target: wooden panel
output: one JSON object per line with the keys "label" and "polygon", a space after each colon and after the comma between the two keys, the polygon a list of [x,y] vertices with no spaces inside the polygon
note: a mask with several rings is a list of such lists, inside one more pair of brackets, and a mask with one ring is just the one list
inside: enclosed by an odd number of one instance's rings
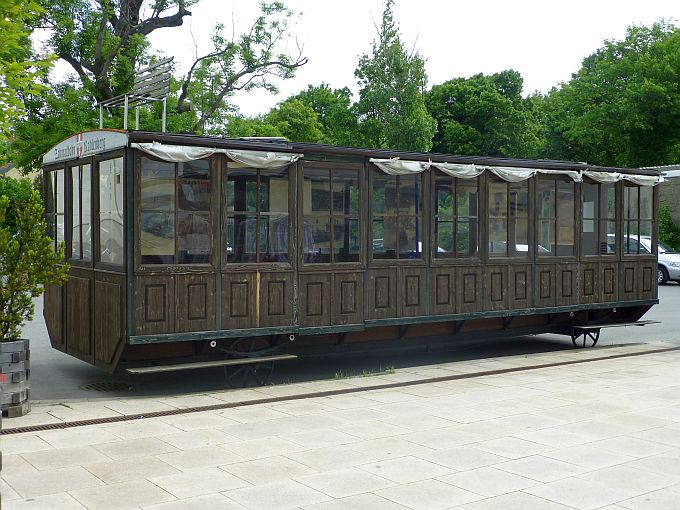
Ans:
{"label": "wooden panel", "polygon": [[508,276],[509,270],[507,266],[488,266],[486,271],[488,307],[491,310],[501,310],[508,309]]}
{"label": "wooden panel", "polygon": [[292,273],[280,271],[273,273],[260,273],[259,314],[257,327],[266,327],[287,326],[292,324],[292,303],[293,299],[292,278]]}
{"label": "wooden panel", "polygon": [[535,298],[536,306],[539,307],[552,307],[556,305],[557,297],[557,287],[556,266],[553,264],[541,264],[536,266],[536,274],[537,290]]}
{"label": "wooden panel", "polygon": [[175,332],[175,302],[174,275],[155,275],[153,276],[137,276],[136,281],[136,334],[159,334]]}
{"label": "wooden panel", "polygon": [[333,278],[334,290],[332,298],[332,324],[340,325],[343,324],[358,324],[362,322],[364,318],[363,313],[364,309],[363,300],[363,277],[362,273],[334,273]]}
{"label": "wooden panel", "polygon": [[331,324],[331,283],[332,273],[310,273],[299,275],[299,293],[300,305],[299,318],[301,327],[327,326]]}
{"label": "wooden panel", "polygon": [[87,277],[81,277],[71,274],[67,283],[66,296],[66,352],[85,361],[94,362],[91,320],[91,312],[90,308],[92,301],[91,291],[92,287],[91,279]]}
{"label": "wooden panel", "polygon": [[368,313],[370,319],[376,319],[397,317],[397,285],[396,287],[397,271],[396,267],[387,269],[369,269],[369,275],[368,290],[369,300]]}
{"label": "wooden panel", "polygon": [[115,355],[125,342],[125,318],[124,277],[107,276],[96,274],[94,297],[96,309],[94,316],[95,359],[96,365],[111,369],[115,362]]}
{"label": "wooden panel", "polygon": [[616,264],[610,263],[602,263],[600,266],[601,270],[600,274],[601,280],[601,302],[612,302],[617,301],[617,268]]}
{"label": "wooden panel", "polygon": [[620,299],[624,301],[633,300],[653,299],[655,296],[654,292],[657,286],[656,279],[656,265],[654,261],[646,260],[624,262],[622,272],[622,294]]}
{"label": "wooden panel", "polygon": [[240,273],[234,273],[222,274],[221,297],[221,319],[222,329],[243,329],[256,327],[256,274],[252,273]]}
{"label": "wooden panel", "polygon": [[456,313],[456,271],[454,267],[449,268],[433,269],[431,273],[431,286],[430,309],[432,314],[437,315],[451,314]]}
{"label": "wooden panel", "polygon": [[64,335],[64,322],[63,297],[64,287],[51,284],[45,285],[44,302],[44,315],[50,341],[52,347],[63,351],[65,350]]}
{"label": "wooden panel", "polygon": [[580,303],[593,303],[598,302],[600,298],[599,278],[599,267],[598,263],[585,263],[581,265],[581,278],[579,283]]}
{"label": "wooden panel", "polygon": [[509,283],[510,283],[508,308],[512,309],[524,309],[529,308],[532,300],[531,283],[531,266],[527,265],[519,265],[517,266],[510,266],[509,271]]}
{"label": "wooden panel", "polygon": [[558,264],[556,267],[557,282],[556,293],[556,306],[564,306],[578,303],[577,282],[578,266],[574,264]]}
{"label": "wooden panel", "polygon": [[409,316],[420,316],[425,315],[426,307],[426,289],[425,280],[426,268],[399,268],[398,275],[399,275],[400,285],[398,296],[400,301],[400,316],[404,317]]}
{"label": "wooden panel", "polygon": [[633,265],[628,265],[628,264],[624,266],[623,271],[624,275],[623,280],[623,285],[624,299],[630,298],[631,294],[634,297],[637,285],[636,283],[636,267]]}
{"label": "wooden panel", "polygon": [[188,274],[177,276],[176,281],[177,306],[176,317],[176,331],[180,332],[203,331],[215,330],[215,274]]}
{"label": "wooden panel", "polygon": [[464,266],[456,268],[456,311],[459,313],[470,313],[482,311],[482,302],[481,304],[482,292],[481,288],[482,282],[482,271],[480,267],[468,266]]}

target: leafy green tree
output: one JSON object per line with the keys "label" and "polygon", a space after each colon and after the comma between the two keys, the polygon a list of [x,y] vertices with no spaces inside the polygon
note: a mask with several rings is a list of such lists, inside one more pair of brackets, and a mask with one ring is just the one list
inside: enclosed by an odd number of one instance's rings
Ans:
{"label": "leafy green tree", "polygon": [[318,86],[309,85],[307,89],[293,96],[288,100],[298,100],[310,107],[316,112],[323,136],[321,141],[330,144],[348,146],[357,145],[361,142],[358,132],[358,122],[352,107],[352,94],[348,87],[332,90],[329,85],[323,83]]}
{"label": "leafy green tree", "polygon": [[283,136],[292,141],[319,143],[324,141],[322,127],[317,114],[312,108],[298,99],[290,99],[281,103],[278,107],[273,109],[267,114],[265,118],[268,123],[274,126]]}
{"label": "leafy green tree", "polygon": [[0,228],[7,227],[11,233],[16,233],[17,229],[17,217],[18,211],[22,209],[29,200],[32,188],[31,183],[28,179],[24,178],[19,180],[4,176],[0,176],[0,196],[4,196],[11,197],[8,204],[3,221],[0,225]]}
{"label": "leafy green tree", "polygon": [[672,24],[660,22],[648,27],[633,26],[628,28],[626,36],[622,41],[607,41],[604,46],[583,61],[581,69],[574,73],[570,81],[551,91],[546,100],[545,117],[551,137],[551,148],[556,156],[597,164],[635,167],[676,163],[680,157],[680,54],[680,31]]}
{"label": "leafy green tree", "polygon": [[46,225],[41,197],[37,191],[31,191],[29,198],[17,209],[15,229],[11,229],[6,223],[6,215],[10,200],[7,196],[0,196],[0,276],[0,341],[7,341],[19,338],[22,324],[32,319],[34,308],[32,298],[42,295],[46,283],[61,284],[66,280],[69,268],[68,264],[60,265],[64,256],[64,244],[55,252],[52,247],[52,241],[46,234]]}
{"label": "leafy green tree", "polygon": [[426,104],[429,112],[437,122],[437,130],[433,140],[433,150],[439,152],[468,155],[480,155],[502,157],[534,157],[538,149],[539,141],[533,127],[532,118],[528,103],[521,96],[523,81],[521,75],[517,71],[508,70],[489,76],[479,74],[469,78],[457,78],[435,86],[426,95]]}
{"label": "leafy green tree", "polygon": [[355,74],[360,86],[359,99],[355,106],[358,118],[362,144],[369,147],[421,151],[430,150],[436,125],[425,106],[423,95],[427,80],[423,58],[417,53],[409,54],[400,39],[397,26],[394,20],[392,11],[394,0],[387,0],[378,32],[378,40],[373,42],[372,53],[361,56]]}
{"label": "leafy green tree", "polygon": [[11,122],[23,112],[22,97],[28,94],[35,94],[44,90],[42,80],[47,73],[52,61],[52,57],[42,58],[37,57],[33,54],[30,36],[34,27],[44,11],[36,0],[3,0],[0,4],[0,142],[6,137]]}

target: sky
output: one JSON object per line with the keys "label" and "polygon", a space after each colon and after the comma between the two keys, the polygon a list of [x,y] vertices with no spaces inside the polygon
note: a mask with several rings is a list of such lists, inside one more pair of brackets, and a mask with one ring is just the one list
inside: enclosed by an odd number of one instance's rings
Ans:
{"label": "sky", "polygon": [[[425,58],[429,87],[453,78],[468,77],[479,73],[490,74],[507,69],[518,70],[524,79],[524,96],[536,91],[546,93],[552,87],[569,80],[572,73],[578,70],[583,59],[604,45],[605,40],[622,40],[629,25],[649,25],[663,18],[680,25],[680,3],[676,0],[464,0],[396,0],[394,14],[402,42]],[[250,116],[267,112],[279,102],[311,85],[326,83],[335,88],[347,86],[356,94],[358,90],[354,74],[360,55],[371,52],[371,44],[376,37],[384,6],[383,0],[285,0],[285,4],[296,14],[289,46],[294,53],[300,44],[309,62],[297,71],[295,78],[276,82],[281,92],[276,96],[262,90],[236,94],[233,99],[243,114]],[[149,35],[153,49],[175,56],[177,72],[186,73],[196,54],[203,55],[211,50],[210,36],[215,23],[220,22],[238,34],[249,27],[258,14],[258,0],[201,0],[190,8],[192,15],[182,27],[158,30]]]}

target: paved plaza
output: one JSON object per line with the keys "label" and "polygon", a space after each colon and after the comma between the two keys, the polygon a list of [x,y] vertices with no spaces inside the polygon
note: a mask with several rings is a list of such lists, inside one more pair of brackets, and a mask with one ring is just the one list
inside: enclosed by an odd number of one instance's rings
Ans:
{"label": "paved plaza", "polygon": [[[192,395],[88,401],[38,402],[26,417],[3,420],[4,429],[155,413],[160,416],[56,429],[7,434],[0,437],[3,456],[1,488],[3,509],[202,509],[298,509],[311,510],[372,509],[564,510],[573,509],[680,509],[680,351],[653,352],[671,345],[648,343],[503,357],[392,370],[385,374]],[[201,406],[214,406],[210,411],[180,412]]]}

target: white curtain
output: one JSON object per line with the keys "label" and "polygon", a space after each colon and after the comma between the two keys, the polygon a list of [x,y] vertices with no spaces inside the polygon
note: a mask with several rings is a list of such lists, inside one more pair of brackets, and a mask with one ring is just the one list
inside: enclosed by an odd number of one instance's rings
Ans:
{"label": "white curtain", "polygon": [[133,143],[131,146],[165,161],[178,162],[186,162],[208,157],[216,153],[226,154],[231,159],[248,167],[270,169],[282,168],[298,160],[303,155],[268,151],[222,149],[164,144],[156,142],[150,143]]}
{"label": "white curtain", "polygon": [[485,168],[484,166],[477,166],[473,164],[439,163],[432,163],[432,165],[444,173],[453,177],[464,179],[472,179],[477,177],[483,173]]}
{"label": "white curtain", "polygon": [[370,162],[375,164],[380,170],[389,175],[402,175],[417,174],[429,169],[431,164],[430,161],[425,162],[421,161],[403,160],[398,158],[380,159],[370,158]]}
{"label": "white curtain", "polygon": [[582,174],[600,183],[614,183],[623,180],[629,181],[641,186],[654,186],[666,180],[661,176],[654,176],[634,174],[626,174],[615,172],[600,172],[585,170]]}

